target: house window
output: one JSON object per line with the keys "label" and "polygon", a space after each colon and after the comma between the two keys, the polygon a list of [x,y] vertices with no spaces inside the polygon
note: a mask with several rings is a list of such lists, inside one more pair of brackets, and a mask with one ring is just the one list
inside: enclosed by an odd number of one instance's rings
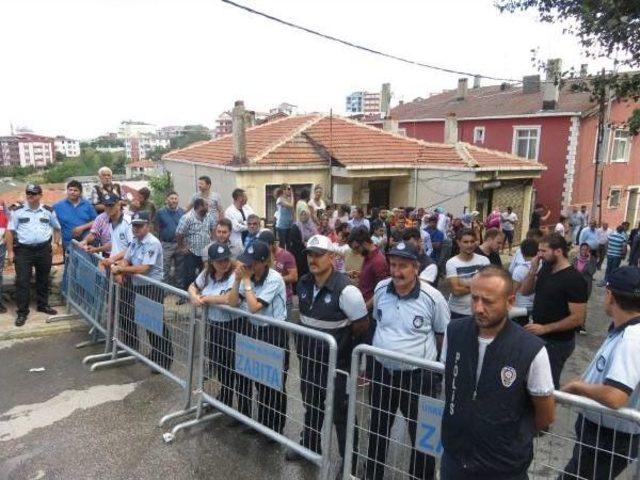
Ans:
{"label": "house window", "polygon": [[611,155],[610,162],[628,162],[629,142],[629,132],[624,130],[618,129],[614,131],[612,142]]}
{"label": "house window", "polygon": [[474,127],[473,136],[473,143],[484,143],[485,139],[485,127]]}
{"label": "house window", "polygon": [[540,126],[534,127],[514,127],[514,131],[512,153],[521,157],[533,160],[538,160],[540,133]]}
{"label": "house window", "polygon": [[618,208],[620,204],[621,188],[617,187],[611,187],[609,191],[608,200],[608,208]]}

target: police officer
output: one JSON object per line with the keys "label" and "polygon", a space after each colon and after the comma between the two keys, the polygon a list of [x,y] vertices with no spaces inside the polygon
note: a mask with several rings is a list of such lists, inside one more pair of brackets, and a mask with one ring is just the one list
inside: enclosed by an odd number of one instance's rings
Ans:
{"label": "police officer", "polygon": [[[163,278],[163,257],[162,246],[159,240],[150,232],[150,214],[146,211],[142,211],[135,214],[131,222],[134,238],[126,250],[119,253],[110,259],[114,263],[111,267],[111,273],[115,276],[115,280],[123,285],[121,291],[120,304],[126,306],[124,310],[120,308],[119,321],[121,332],[121,337],[128,346],[135,350],[139,349],[137,326],[135,322],[135,295],[141,295],[163,305],[164,299],[164,290],[153,284],[139,281],[135,286],[130,279],[133,274],[143,275],[161,282]],[[170,370],[173,358],[173,352],[170,333],[162,320],[162,336],[148,329],[148,336],[151,347],[150,360],[166,370]]]}
{"label": "police officer", "polygon": [[[409,355],[415,358],[436,361],[450,317],[447,302],[440,292],[419,278],[420,266],[420,251],[411,243],[402,241],[394,246],[388,254],[391,278],[379,282],[375,290],[373,304],[373,315],[377,325],[372,345],[376,347]],[[366,479],[383,479],[388,442],[398,406],[407,420],[412,446],[415,441],[419,399],[420,395],[435,396],[437,387],[441,380],[441,376],[407,364],[401,364],[381,358],[375,358],[373,362],[372,386],[370,392],[371,419],[366,471]],[[409,474],[411,478],[424,479],[433,479],[435,472],[435,458],[412,449]]]}
{"label": "police officer", "polygon": [[[334,256],[332,242],[326,236],[316,235],[308,240],[305,251],[310,272],[300,279],[297,285],[297,291],[299,299],[300,321],[304,326],[331,334],[335,338],[337,345],[337,369],[348,372],[350,368],[350,360],[354,337],[364,334],[368,328],[368,313],[362,293],[352,284],[346,275],[333,269]],[[299,337],[296,342],[300,366],[300,387],[305,409],[305,418],[303,431],[301,435],[301,445],[317,453],[321,453],[320,435],[324,419],[324,406],[326,394],[327,380],[326,376],[329,357],[329,350],[324,343],[308,338]],[[346,375],[339,372],[336,376],[334,398],[334,422],[337,434],[339,451],[344,460],[346,436],[347,410]],[[293,450],[289,450],[286,455],[287,461],[297,460],[302,457]]]}
{"label": "police officer", "polygon": [[444,449],[441,466],[441,480],[525,480],[533,455],[533,438],[536,432],[549,426],[554,418],[553,380],[548,356],[543,341],[508,319],[508,311],[514,302],[511,278],[505,270],[496,266],[485,266],[471,279],[470,290],[473,316],[454,320],[448,324],[441,358],[445,359],[445,405],[442,423],[442,441]]}
{"label": "police officer", "polygon": [[[581,379],[570,382],[561,389],[566,392],[587,397],[613,409],[621,408],[640,409],[640,270],[635,267],[621,267],[611,274],[607,283],[604,304],[605,312],[613,318],[612,328]],[[637,458],[640,438],[640,427],[635,423],[599,414],[586,413],[579,415],[575,425],[577,441],[574,448],[572,457],[559,478],[564,479],[614,479],[624,471],[628,464]]]}
{"label": "police officer", "polygon": [[19,327],[23,326],[29,313],[31,272],[34,267],[36,272],[36,290],[37,310],[53,316],[58,312],[48,305],[49,285],[49,278],[52,262],[52,237],[55,247],[60,249],[60,224],[51,208],[40,203],[42,196],[42,188],[36,184],[28,184],[26,190],[27,202],[19,208],[12,212],[7,231],[7,260],[9,264],[15,257],[17,316],[14,324]]}

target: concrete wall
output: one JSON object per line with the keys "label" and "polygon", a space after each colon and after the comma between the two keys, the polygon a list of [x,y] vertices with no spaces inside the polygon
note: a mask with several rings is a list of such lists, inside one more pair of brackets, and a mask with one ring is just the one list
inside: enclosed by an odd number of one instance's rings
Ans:
{"label": "concrete wall", "polygon": [[415,171],[412,174],[408,188],[408,205],[429,208],[437,206],[442,206],[448,212],[452,213],[454,216],[462,214],[465,206],[470,207],[469,183],[474,180],[475,176],[473,172],[465,172],[446,170],[417,170],[417,202],[414,201],[415,193],[414,189],[416,180]]}
{"label": "concrete wall", "polygon": [[174,187],[180,198],[180,205],[184,207],[188,204],[191,197],[197,190],[197,177],[205,175],[211,177],[212,181],[212,189],[221,196],[223,207],[224,208],[231,204],[231,193],[236,187],[236,178],[235,173],[205,166],[165,160],[164,164],[166,171],[170,172],[174,183]]}

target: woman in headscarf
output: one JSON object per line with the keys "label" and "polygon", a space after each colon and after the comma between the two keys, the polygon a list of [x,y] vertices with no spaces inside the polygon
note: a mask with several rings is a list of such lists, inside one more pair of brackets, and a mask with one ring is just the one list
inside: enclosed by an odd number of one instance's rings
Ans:
{"label": "woman in headscarf", "polygon": [[311,217],[309,210],[300,210],[300,219],[292,225],[290,232],[290,241],[289,250],[295,256],[299,277],[307,273],[308,273],[308,266],[304,250],[306,247],[306,242],[314,235],[318,234],[317,228]]}

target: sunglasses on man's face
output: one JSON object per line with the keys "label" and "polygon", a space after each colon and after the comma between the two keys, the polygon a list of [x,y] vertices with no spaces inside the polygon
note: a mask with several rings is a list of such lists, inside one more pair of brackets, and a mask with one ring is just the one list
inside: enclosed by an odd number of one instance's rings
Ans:
{"label": "sunglasses on man's face", "polygon": [[28,196],[36,196],[40,195],[39,193],[27,192],[26,195],[26,196],[30,197]]}

